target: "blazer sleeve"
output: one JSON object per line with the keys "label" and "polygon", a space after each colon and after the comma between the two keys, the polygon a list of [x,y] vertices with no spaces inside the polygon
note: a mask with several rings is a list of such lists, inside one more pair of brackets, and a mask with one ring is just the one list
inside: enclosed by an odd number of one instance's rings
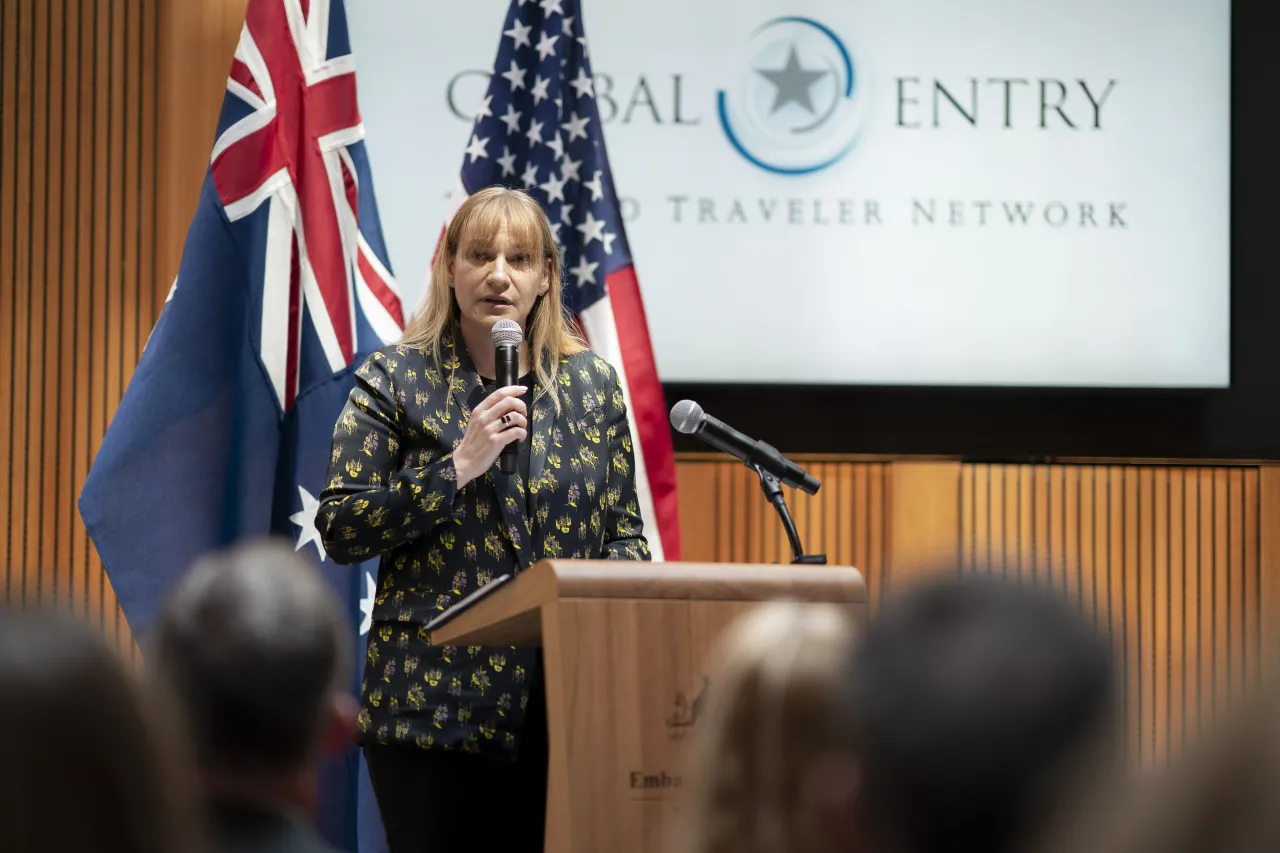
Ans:
{"label": "blazer sleeve", "polygon": [[623,392],[616,370],[609,366],[612,389],[610,407],[606,416],[606,435],[608,451],[608,483],[603,556],[608,559],[651,560],[650,550],[643,532],[643,521],[639,508],[635,474],[634,449]]}
{"label": "blazer sleeve", "polygon": [[319,498],[320,507],[315,520],[327,554],[339,564],[357,563],[394,549],[421,536],[456,510],[459,494],[451,453],[420,467],[400,467],[405,437],[405,417],[397,396],[393,376],[382,353],[375,353],[355,373],[355,385],[335,426],[326,484]]}

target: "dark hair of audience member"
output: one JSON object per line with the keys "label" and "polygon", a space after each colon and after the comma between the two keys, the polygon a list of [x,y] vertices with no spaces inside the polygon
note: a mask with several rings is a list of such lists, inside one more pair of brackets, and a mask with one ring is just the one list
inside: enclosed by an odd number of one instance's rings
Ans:
{"label": "dark hair of audience member", "polygon": [[321,575],[286,543],[260,541],[231,547],[198,560],[165,601],[150,648],[156,674],[185,712],[194,755],[205,781],[219,776],[238,783],[248,778],[270,779],[291,776],[317,758],[325,738],[335,695],[346,693],[350,638],[334,595]]}
{"label": "dark hair of audience member", "polygon": [[1117,704],[1111,650],[1106,642],[1051,594],[1027,585],[954,575],[888,598],[869,627],[855,664],[852,707],[862,762],[862,787],[856,821],[873,853],[943,853],[960,850],[1005,853],[1031,843],[1051,825],[1082,783],[1081,777],[1109,761]]}
{"label": "dark hair of audience member", "polygon": [[114,651],[90,628],[68,618],[45,613],[0,612],[0,793],[0,849],[7,853],[70,851],[77,853],[171,853],[192,850],[195,837],[172,732],[160,728],[166,716],[140,689]]}

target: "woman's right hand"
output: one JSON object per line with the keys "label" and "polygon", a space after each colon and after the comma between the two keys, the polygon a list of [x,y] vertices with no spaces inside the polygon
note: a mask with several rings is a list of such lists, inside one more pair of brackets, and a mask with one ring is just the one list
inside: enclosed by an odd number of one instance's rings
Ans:
{"label": "woman's right hand", "polygon": [[494,464],[503,448],[513,442],[523,441],[527,435],[527,411],[525,402],[518,398],[527,391],[524,385],[502,387],[490,394],[472,410],[468,426],[461,442],[452,456],[457,477],[456,487],[460,489],[469,482],[481,476]]}

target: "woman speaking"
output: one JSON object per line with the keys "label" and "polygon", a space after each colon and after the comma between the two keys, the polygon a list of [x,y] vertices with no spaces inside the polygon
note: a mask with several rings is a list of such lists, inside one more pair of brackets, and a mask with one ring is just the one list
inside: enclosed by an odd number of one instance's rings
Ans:
{"label": "woman speaking", "polygon": [[[454,215],[434,263],[429,304],[409,325],[400,344],[377,351],[358,369],[354,388],[335,428],[327,482],[317,520],[326,551],[336,562],[353,563],[381,555],[362,689],[359,734],[392,853],[468,850],[542,850],[547,763],[546,724],[540,657],[534,648],[431,646],[425,624],[448,606],[497,577],[525,570],[542,558],[649,559],[636,493],[634,457],[622,390],[614,368],[588,351],[567,320],[562,306],[560,261],[549,223],[539,204],[522,192],[493,186],[471,196]],[[519,385],[494,388],[495,352],[490,329],[504,317],[520,325]],[[503,474],[496,463],[504,446],[519,442],[516,474]]]}

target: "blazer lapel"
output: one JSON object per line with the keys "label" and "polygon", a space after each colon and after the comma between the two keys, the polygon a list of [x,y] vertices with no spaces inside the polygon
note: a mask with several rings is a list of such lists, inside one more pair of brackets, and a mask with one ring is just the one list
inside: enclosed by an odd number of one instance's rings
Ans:
{"label": "blazer lapel", "polygon": [[[553,442],[553,430],[556,424],[554,401],[550,392],[539,393],[535,392],[535,399],[532,405],[530,437],[531,444],[528,488],[533,495],[534,516],[531,520],[531,535],[536,542],[542,535],[541,524],[536,512],[551,496],[554,484],[554,477],[549,478],[549,483],[543,483],[543,474],[546,468],[548,454]],[[540,386],[536,386],[537,390],[541,390]]]}
{"label": "blazer lapel", "polygon": [[502,474],[496,463],[485,476],[493,485],[500,516],[502,520],[499,526],[504,536],[514,551],[519,570],[529,569],[529,547],[532,536],[532,523],[525,510],[526,501],[525,484],[519,471],[510,475]]}

